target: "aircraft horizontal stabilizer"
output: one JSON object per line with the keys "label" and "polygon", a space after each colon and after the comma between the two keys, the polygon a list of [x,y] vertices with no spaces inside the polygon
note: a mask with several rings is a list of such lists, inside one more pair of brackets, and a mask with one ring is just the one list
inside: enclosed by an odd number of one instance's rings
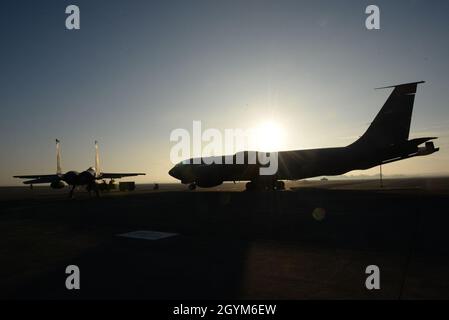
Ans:
{"label": "aircraft horizontal stabilizer", "polygon": [[382,87],[376,88],[375,89],[375,90],[391,88],[395,88],[403,86],[407,86],[421,84],[426,82],[424,81],[417,81],[419,82],[414,82],[402,84],[395,85]]}
{"label": "aircraft horizontal stabilizer", "polygon": [[424,147],[422,147],[418,148],[418,153],[417,151],[416,156],[423,156],[432,154],[439,151],[439,148],[435,148],[434,143],[432,142],[426,142]]}
{"label": "aircraft horizontal stabilizer", "polygon": [[54,176],[42,177],[36,179],[30,180],[29,180],[22,182],[25,184],[37,184],[50,183],[61,180],[60,179],[60,177],[56,175],[52,175]]}

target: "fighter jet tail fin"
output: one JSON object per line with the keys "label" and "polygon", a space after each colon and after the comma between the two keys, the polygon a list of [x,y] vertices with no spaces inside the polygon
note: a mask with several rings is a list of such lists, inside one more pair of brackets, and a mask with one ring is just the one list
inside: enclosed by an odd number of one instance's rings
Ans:
{"label": "fighter jet tail fin", "polygon": [[61,161],[60,146],[60,142],[57,138],[56,141],[56,165],[57,163],[56,173],[57,175],[61,175],[62,174]]}
{"label": "fighter jet tail fin", "polygon": [[99,156],[98,141],[95,141],[95,175],[98,177],[100,174],[100,161]]}
{"label": "fighter jet tail fin", "polygon": [[394,88],[394,89],[380,111],[364,134],[356,143],[367,143],[373,146],[379,146],[383,147],[398,144],[408,140],[414,102],[417,85],[425,82],[423,81],[397,85],[389,87],[377,88],[379,89],[390,88]]}

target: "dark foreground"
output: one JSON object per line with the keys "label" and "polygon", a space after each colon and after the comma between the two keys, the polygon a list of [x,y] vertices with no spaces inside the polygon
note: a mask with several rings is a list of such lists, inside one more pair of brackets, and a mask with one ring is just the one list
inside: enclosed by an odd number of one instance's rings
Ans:
{"label": "dark foreground", "polygon": [[[208,191],[185,192],[185,186],[161,185],[159,192],[143,186],[134,193],[114,193],[91,199],[83,193],[73,200],[66,199],[67,193],[48,189],[0,188],[0,298],[76,298],[223,299],[243,298],[296,299],[335,298],[380,299],[449,298],[449,178],[386,180],[384,189],[380,190],[378,181],[303,182],[287,185],[292,189],[282,192],[253,193],[241,192],[243,185],[227,185]],[[116,235],[137,230],[148,230],[179,233],[176,237],[155,241],[123,238]],[[65,268],[69,265],[78,265],[81,273],[81,289],[69,291],[65,287]],[[368,291],[365,287],[365,268],[369,265],[379,265],[381,290]],[[312,214],[317,207],[325,210],[325,217]]]}

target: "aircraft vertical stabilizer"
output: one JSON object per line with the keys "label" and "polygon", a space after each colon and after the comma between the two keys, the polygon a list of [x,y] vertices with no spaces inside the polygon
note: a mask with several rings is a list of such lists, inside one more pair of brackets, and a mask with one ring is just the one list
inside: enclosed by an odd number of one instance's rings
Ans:
{"label": "aircraft vertical stabilizer", "polygon": [[56,158],[57,166],[56,173],[57,175],[61,175],[62,174],[61,161],[60,146],[60,142],[57,138],[56,141]]}
{"label": "aircraft vertical stabilizer", "polygon": [[392,92],[380,111],[364,134],[357,142],[379,147],[385,147],[402,143],[408,140],[411,121],[414,102],[417,85],[425,81],[410,83],[380,88],[377,89],[394,88]]}
{"label": "aircraft vertical stabilizer", "polygon": [[98,145],[98,141],[95,141],[95,172],[96,176],[99,176],[100,174],[100,163],[99,154]]}

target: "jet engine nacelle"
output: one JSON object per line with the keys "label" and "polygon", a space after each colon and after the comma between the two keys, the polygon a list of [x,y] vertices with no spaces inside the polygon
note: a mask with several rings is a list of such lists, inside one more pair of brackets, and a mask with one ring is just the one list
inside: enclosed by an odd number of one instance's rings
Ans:
{"label": "jet engine nacelle", "polygon": [[59,180],[60,181],[53,181],[50,185],[51,188],[54,189],[61,189],[65,187],[66,185],[63,181]]}
{"label": "jet engine nacelle", "polygon": [[202,180],[196,181],[196,185],[200,187],[205,188],[214,187],[222,184],[223,182],[223,180],[207,179],[209,180]]}
{"label": "jet engine nacelle", "polygon": [[438,151],[440,149],[435,147],[433,142],[427,142],[425,145],[425,147],[422,147],[418,148],[417,156],[422,156],[431,154]]}
{"label": "jet engine nacelle", "polygon": [[69,185],[73,185],[77,184],[78,180],[79,173],[75,171],[70,171],[63,175],[63,177],[64,181],[68,183]]}

